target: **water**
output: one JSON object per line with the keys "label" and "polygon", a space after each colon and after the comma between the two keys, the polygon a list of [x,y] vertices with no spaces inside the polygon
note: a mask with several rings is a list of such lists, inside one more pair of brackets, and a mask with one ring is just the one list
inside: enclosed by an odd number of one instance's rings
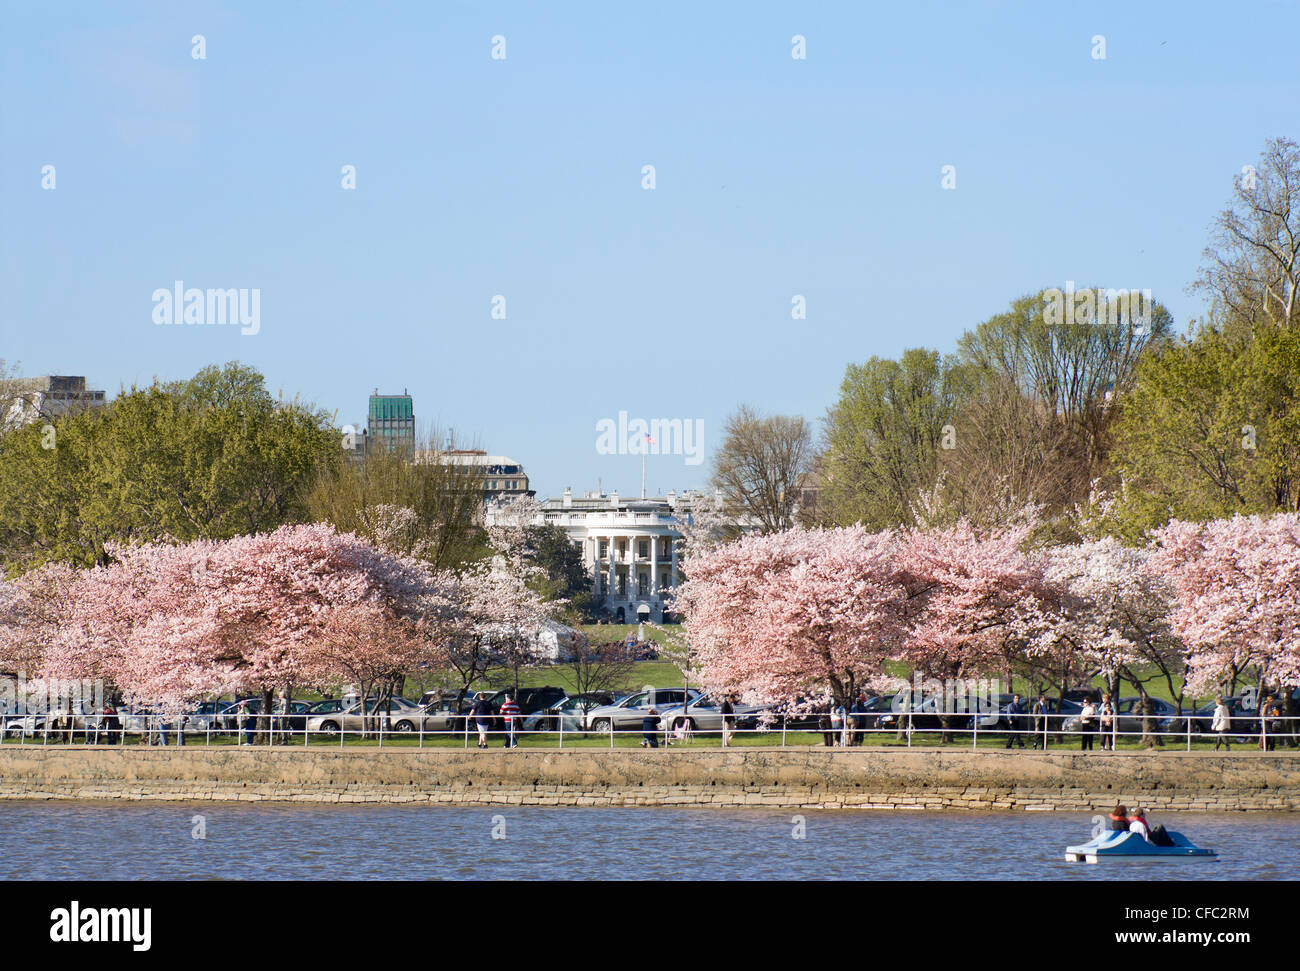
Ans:
{"label": "water", "polygon": [[[0,877],[36,879],[487,879],[491,878],[714,879],[1300,879],[1300,815],[1163,813],[1155,820],[1222,854],[1217,862],[1109,862],[1096,865],[1064,863],[1064,846],[1086,841],[1092,825],[1089,813],[959,813],[804,811],[806,838],[792,839],[794,812],[762,810],[250,805],[213,803],[124,804],[41,802],[0,802]],[[207,838],[191,836],[201,814]]]}

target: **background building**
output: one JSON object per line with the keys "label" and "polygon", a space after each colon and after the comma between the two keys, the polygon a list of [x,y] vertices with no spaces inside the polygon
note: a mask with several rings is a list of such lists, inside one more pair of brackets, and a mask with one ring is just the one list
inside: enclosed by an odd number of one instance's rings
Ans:
{"label": "background building", "polygon": [[415,447],[415,422],[412,397],[405,391],[402,395],[380,395],[378,389],[370,396],[365,443],[367,448],[413,455]]}
{"label": "background building", "polygon": [[679,524],[689,521],[692,505],[705,496],[701,492],[669,493],[664,498],[622,499],[618,493],[588,492],[578,498],[567,488],[560,498],[541,502],[540,521],[563,528],[584,553],[584,560],[593,577],[592,592],[598,609],[616,622],[632,623],[642,620],[663,623],[666,595],[678,582]]}
{"label": "background building", "polygon": [[489,455],[485,450],[473,449],[450,449],[436,453],[439,461],[459,467],[468,475],[475,475],[481,478],[484,501],[504,500],[517,496],[531,496],[528,477],[522,465],[510,457],[503,455]]}
{"label": "background building", "polygon": [[55,418],[94,407],[101,407],[106,403],[105,392],[87,389],[85,376],[50,376],[16,378],[7,383],[0,393],[0,427],[9,428]]}

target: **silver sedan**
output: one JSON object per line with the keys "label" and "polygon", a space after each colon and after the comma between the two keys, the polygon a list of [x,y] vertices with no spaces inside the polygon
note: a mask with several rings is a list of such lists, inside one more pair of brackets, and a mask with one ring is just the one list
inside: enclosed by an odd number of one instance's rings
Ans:
{"label": "silver sedan", "polygon": [[[338,712],[310,715],[307,720],[307,732],[336,735],[341,731],[349,733],[360,733],[364,731],[413,731],[418,723],[420,707],[407,699],[398,697],[383,703],[373,699],[366,702],[366,711],[363,716],[361,703],[355,703]],[[404,725],[402,729],[396,729],[398,724]]]}
{"label": "silver sedan", "polygon": [[[691,731],[704,732],[721,732],[723,727],[723,715],[717,702],[707,696],[699,696],[684,707],[680,705],[665,709],[660,715],[660,731],[674,731],[683,726]],[[762,707],[738,704],[733,706],[733,728],[747,729],[755,726],[761,713],[766,710]]]}

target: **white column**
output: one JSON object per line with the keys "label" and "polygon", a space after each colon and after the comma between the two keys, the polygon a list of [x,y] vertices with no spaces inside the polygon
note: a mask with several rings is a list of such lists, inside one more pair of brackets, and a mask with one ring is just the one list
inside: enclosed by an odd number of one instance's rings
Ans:
{"label": "white column", "polygon": [[609,568],[607,597],[612,598],[617,594],[616,577],[616,552],[615,537],[611,533],[608,538]]}
{"label": "white column", "polygon": [[651,564],[650,587],[650,596],[655,598],[658,594],[658,575],[657,570],[658,566],[657,555],[657,550],[659,537],[651,533],[650,540]]}
{"label": "white column", "polygon": [[671,542],[670,551],[671,551],[670,568],[670,574],[669,578],[670,586],[675,586],[677,583],[677,550],[675,538],[670,538]]}
{"label": "white column", "polygon": [[599,599],[601,586],[600,579],[601,573],[599,559],[599,536],[594,534],[589,534],[589,541],[590,545],[588,553],[590,560],[593,579],[593,596]]}

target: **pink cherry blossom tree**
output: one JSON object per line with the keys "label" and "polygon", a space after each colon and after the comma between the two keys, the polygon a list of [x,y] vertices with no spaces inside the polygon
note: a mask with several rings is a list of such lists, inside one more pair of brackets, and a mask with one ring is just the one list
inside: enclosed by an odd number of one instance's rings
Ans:
{"label": "pink cherry blossom tree", "polygon": [[1188,686],[1199,692],[1221,685],[1231,689],[1242,672],[1254,667],[1260,684],[1300,684],[1300,514],[1288,513],[1269,516],[1241,516],[1204,523],[1172,522],[1155,534],[1155,548],[1147,567],[1153,572],[1168,578],[1174,590],[1174,601],[1169,625],[1187,647]]}
{"label": "pink cherry blossom tree", "polygon": [[463,699],[471,685],[495,668],[505,668],[512,674],[516,691],[520,669],[538,660],[537,639],[543,622],[557,606],[558,602],[546,602],[528,585],[525,574],[513,568],[499,556],[491,563],[480,565],[458,577],[449,577],[446,596],[452,607],[448,610],[444,630],[445,661],[459,680],[458,704]]}
{"label": "pink cherry blossom tree", "polygon": [[917,675],[946,682],[993,674],[1010,675],[1017,660],[1050,649],[1058,636],[1061,619],[1059,608],[1061,592],[1046,576],[1046,560],[1040,552],[1021,549],[1034,527],[1032,521],[1001,528],[978,529],[965,519],[947,528],[909,531],[902,554],[914,601],[914,620],[908,629],[899,655]]}
{"label": "pink cherry blossom tree", "polygon": [[856,526],[822,530],[791,529],[765,535],[748,535],[732,542],[695,548],[682,565],[689,579],[680,589],[673,608],[683,615],[684,635],[694,650],[704,684],[717,693],[734,692],[751,701],[782,702],[830,694],[836,704],[848,707],[860,686],[882,673],[883,664],[897,644],[908,606],[908,589],[900,566],[901,547],[895,533],[872,533]]}
{"label": "pink cherry blossom tree", "polygon": [[[1118,696],[1120,676],[1126,673],[1140,689],[1144,679],[1133,670],[1139,665],[1152,665],[1164,675],[1172,698],[1181,694],[1178,679],[1183,672],[1183,651],[1167,624],[1174,590],[1165,578],[1148,567],[1150,549],[1128,547],[1112,536],[1048,549],[1047,579],[1065,591],[1060,641],[1067,649],[1061,653],[1102,674],[1112,695]],[[1059,682],[1065,688],[1068,678]]]}
{"label": "pink cherry blossom tree", "polygon": [[[138,701],[174,710],[202,695],[251,690],[261,693],[266,711],[277,687],[291,697],[294,687],[347,676],[348,670],[337,661],[341,632],[372,623],[373,651],[391,651],[390,669],[412,662],[409,633],[424,626],[443,609],[438,581],[419,562],[391,555],[352,534],[340,534],[327,524],[282,527],[276,531],[224,541],[111,548],[112,563],[89,570],[80,578],[68,628],[78,636],[62,638],[44,658],[45,671],[63,677],[103,676]],[[432,653],[436,638],[427,636],[422,641]]]}

